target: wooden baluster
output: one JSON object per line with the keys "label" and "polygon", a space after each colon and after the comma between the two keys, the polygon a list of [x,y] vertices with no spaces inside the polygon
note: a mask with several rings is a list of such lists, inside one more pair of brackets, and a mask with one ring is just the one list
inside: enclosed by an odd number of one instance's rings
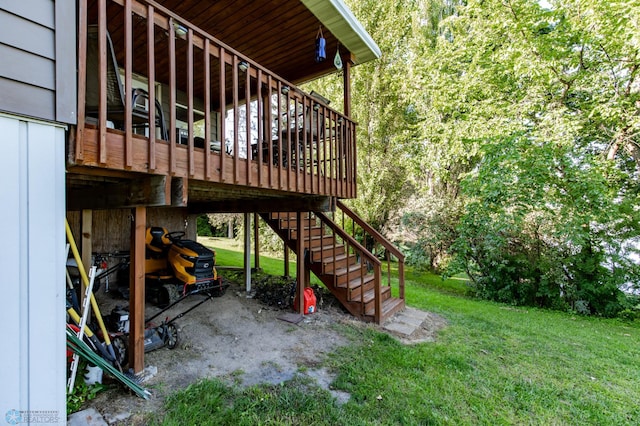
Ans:
{"label": "wooden baluster", "polygon": [[193,32],[190,27],[187,32],[187,91],[188,103],[187,107],[188,147],[188,173],[191,178],[195,175],[194,142],[194,127],[193,114],[194,104],[193,100],[194,92],[193,82],[194,70],[193,35]]}
{"label": "wooden baluster", "polygon": [[174,175],[176,171],[176,56],[174,23],[172,18],[169,18],[169,25],[169,98],[170,98],[169,105],[170,118],[169,133],[169,152],[170,162],[169,169],[170,175]]}
{"label": "wooden baluster", "polygon": [[82,161],[84,158],[85,120],[86,88],[86,73],[87,29],[87,0],[79,0],[78,5],[78,26],[79,30],[78,39],[78,90],[77,94],[78,98],[78,120],[76,129],[75,152],[75,161]]}
{"label": "wooden baluster", "polygon": [[155,42],[154,7],[148,4],[147,11],[147,56],[148,60],[147,64],[149,104],[149,138],[148,161],[148,169],[153,172],[156,168],[156,144],[156,119],[155,121],[156,110],[155,101],[156,97],[155,88]]}
{"label": "wooden baluster", "polygon": [[125,82],[124,86],[125,96],[125,118],[124,122],[125,130],[125,143],[124,148],[125,168],[131,168],[133,164],[132,155],[132,135],[133,129],[132,112],[133,108],[132,71],[133,42],[132,31],[132,11],[131,0],[125,0],[124,23],[125,31],[124,51],[125,49]]}
{"label": "wooden baluster", "polygon": [[106,61],[107,55],[107,42],[106,38],[107,30],[106,0],[99,0],[98,5],[98,44],[99,56],[98,60],[99,74],[98,82],[99,90],[99,123],[98,121],[99,136],[98,147],[99,163],[104,165],[107,161],[106,136],[107,108],[107,65]]}
{"label": "wooden baluster", "polygon": [[[205,168],[204,175],[207,181],[211,180],[211,110],[211,74],[210,63],[211,59],[210,48],[210,42],[208,38],[204,38],[203,56],[204,70],[204,123],[205,130],[204,145],[204,164]],[[221,142],[221,152],[223,148],[223,142]]]}
{"label": "wooden baluster", "polygon": [[219,100],[220,108],[219,135],[221,143],[219,182],[225,182],[224,171],[225,173],[226,155],[226,122],[225,118],[226,110],[225,112],[226,98],[226,55],[224,47],[220,47],[219,50],[220,69],[219,76],[220,81],[219,84]]}

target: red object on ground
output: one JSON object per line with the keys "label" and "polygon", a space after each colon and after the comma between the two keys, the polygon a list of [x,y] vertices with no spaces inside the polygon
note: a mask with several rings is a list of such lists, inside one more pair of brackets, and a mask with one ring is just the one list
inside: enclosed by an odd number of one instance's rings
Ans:
{"label": "red object on ground", "polygon": [[[316,297],[314,291],[310,286],[304,289],[303,297],[304,299],[304,314],[310,314],[316,312]],[[298,311],[298,305],[297,298],[294,298],[294,310]]]}

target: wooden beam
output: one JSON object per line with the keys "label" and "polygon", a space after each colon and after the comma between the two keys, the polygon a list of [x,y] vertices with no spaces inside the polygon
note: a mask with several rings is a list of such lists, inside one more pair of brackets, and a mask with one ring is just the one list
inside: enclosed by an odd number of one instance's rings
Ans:
{"label": "wooden beam", "polygon": [[167,185],[171,180],[166,176],[153,175],[139,179],[125,181],[115,184],[100,184],[95,186],[79,189],[69,189],[67,196],[67,209],[71,210],[92,209],[96,210],[122,208],[127,208],[139,206],[165,206],[170,204],[171,200],[167,198]]}
{"label": "wooden beam", "polygon": [[[92,261],[92,222],[93,214],[92,210],[82,210],[81,215],[81,257],[85,270],[84,272],[88,275],[89,270],[93,264]],[[84,302],[86,287],[81,279],[81,303]]]}
{"label": "wooden beam", "polygon": [[257,271],[260,267],[260,259],[259,228],[259,214],[255,212],[253,216],[254,218],[254,243],[255,247],[254,260],[254,267]]}
{"label": "wooden beam", "polygon": [[353,57],[350,56],[349,58],[343,58],[343,91],[344,95],[343,106],[343,112],[346,117],[351,118],[351,68],[353,64]]}
{"label": "wooden beam", "polygon": [[186,207],[188,200],[188,179],[184,178],[176,177],[171,178],[171,190],[170,194],[171,206],[176,207]]}
{"label": "wooden beam", "polygon": [[297,305],[295,308],[300,314],[304,314],[304,299],[305,277],[305,267],[304,263],[305,253],[304,254],[305,246],[305,235],[304,212],[297,212],[297,237],[296,244],[297,248],[296,250],[297,254],[296,269],[296,295]]}
{"label": "wooden beam", "polygon": [[312,197],[314,198],[286,199],[277,198],[265,199],[224,199],[205,202],[197,201],[190,201],[188,205],[189,213],[193,214],[212,213],[234,213],[257,212],[283,212],[306,211],[331,211],[331,197]]}
{"label": "wooden beam", "polygon": [[285,241],[283,245],[284,247],[284,276],[286,277],[290,277],[289,258],[289,249],[286,242]]}
{"label": "wooden beam", "polygon": [[247,295],[251,292],[251,261],[250,250],[251,246],[250,229],[251,217],[249,213],[245,213],[244,216],[244,260],[245,282]]}
{"label": "wooden beam", "polygon": [[145,316],[144,312],[145,304],[145,242],[146,220],[146,207],[137,207],[132,210],[133,222],[131,228],[131,245],[130,250],[132,254],[130,258],[130,286],[129,290],[130,294],[129,307],[130,330],[129,339],[129,365],[132,367],[135,374],[141,373],[144,368],[144,344]]}

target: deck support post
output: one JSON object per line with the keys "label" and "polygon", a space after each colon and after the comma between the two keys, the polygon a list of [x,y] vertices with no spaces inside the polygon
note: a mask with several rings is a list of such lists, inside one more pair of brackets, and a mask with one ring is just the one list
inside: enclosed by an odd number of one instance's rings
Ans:
{"label": "deck support post", "polygon": [[[81,259],[85,269],[87,275],[92,265],[92,227],[93,210],[82,210],[81,215]],[[81,279],[81,303],[84,303],[86,288],[84,283]],[[91,304],[87,307],[91,310]]]}
{"label": "deck support post", "polygon": [[244,213],[244,259],[245,281],[247,296],[251,291],[251,218],[250,213]]}
{"label": "deck support post", "polygon": [[260,253],[259,234],[259,216],[258,212],[253,214],[254,226],[254,242],[255,240],[254,266],[255,270],[260,270],[260,256],[259,251]]}
{"label": "deck support post", "polygon": [[305,261],[305,237],[304,232],[305,228],[304,223],[304,216],[303,212],[298,211],[296,219],[297,233],[297,238],[296,243],[297,247],[296,276],[296,296],[297,306],[294,307],[300,314],[304,315],[304,289],[306,284]]}
{"label": "deck support post", "polygon": [[144,311],[145,305],[145,242],[146,220],[146,206],[133,208],[131,211],[132,216],[131,237],[130,278],[130,299],[129,304],[130,308],[129,365],[133,368],[134,374],[140,373],[144,368],[144,343],[145,315]]}
{"label": "deck support post", "polygon": [[289,260],[289,249],[286,242],[283,243],[284,253],[284,276],[286,277],[290,277]]}

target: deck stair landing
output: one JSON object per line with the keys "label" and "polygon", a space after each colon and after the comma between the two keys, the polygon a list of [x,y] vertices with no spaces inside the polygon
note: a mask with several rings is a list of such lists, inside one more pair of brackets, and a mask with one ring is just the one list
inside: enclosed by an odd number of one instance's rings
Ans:
{"label": "deck stair landing", "polygon": [[[380,260],[322,212],[311,212],[303,214],[304,242],[305,251],[304,256],[305,268],[314,273],[351,314],[365,321],[381,323],[405,307],[404,298],[392,296],[391,286],[382,284]],[[291,250],[297,251],[298,226],[296,213],[265,213],[260,215],[282,239]]]}

